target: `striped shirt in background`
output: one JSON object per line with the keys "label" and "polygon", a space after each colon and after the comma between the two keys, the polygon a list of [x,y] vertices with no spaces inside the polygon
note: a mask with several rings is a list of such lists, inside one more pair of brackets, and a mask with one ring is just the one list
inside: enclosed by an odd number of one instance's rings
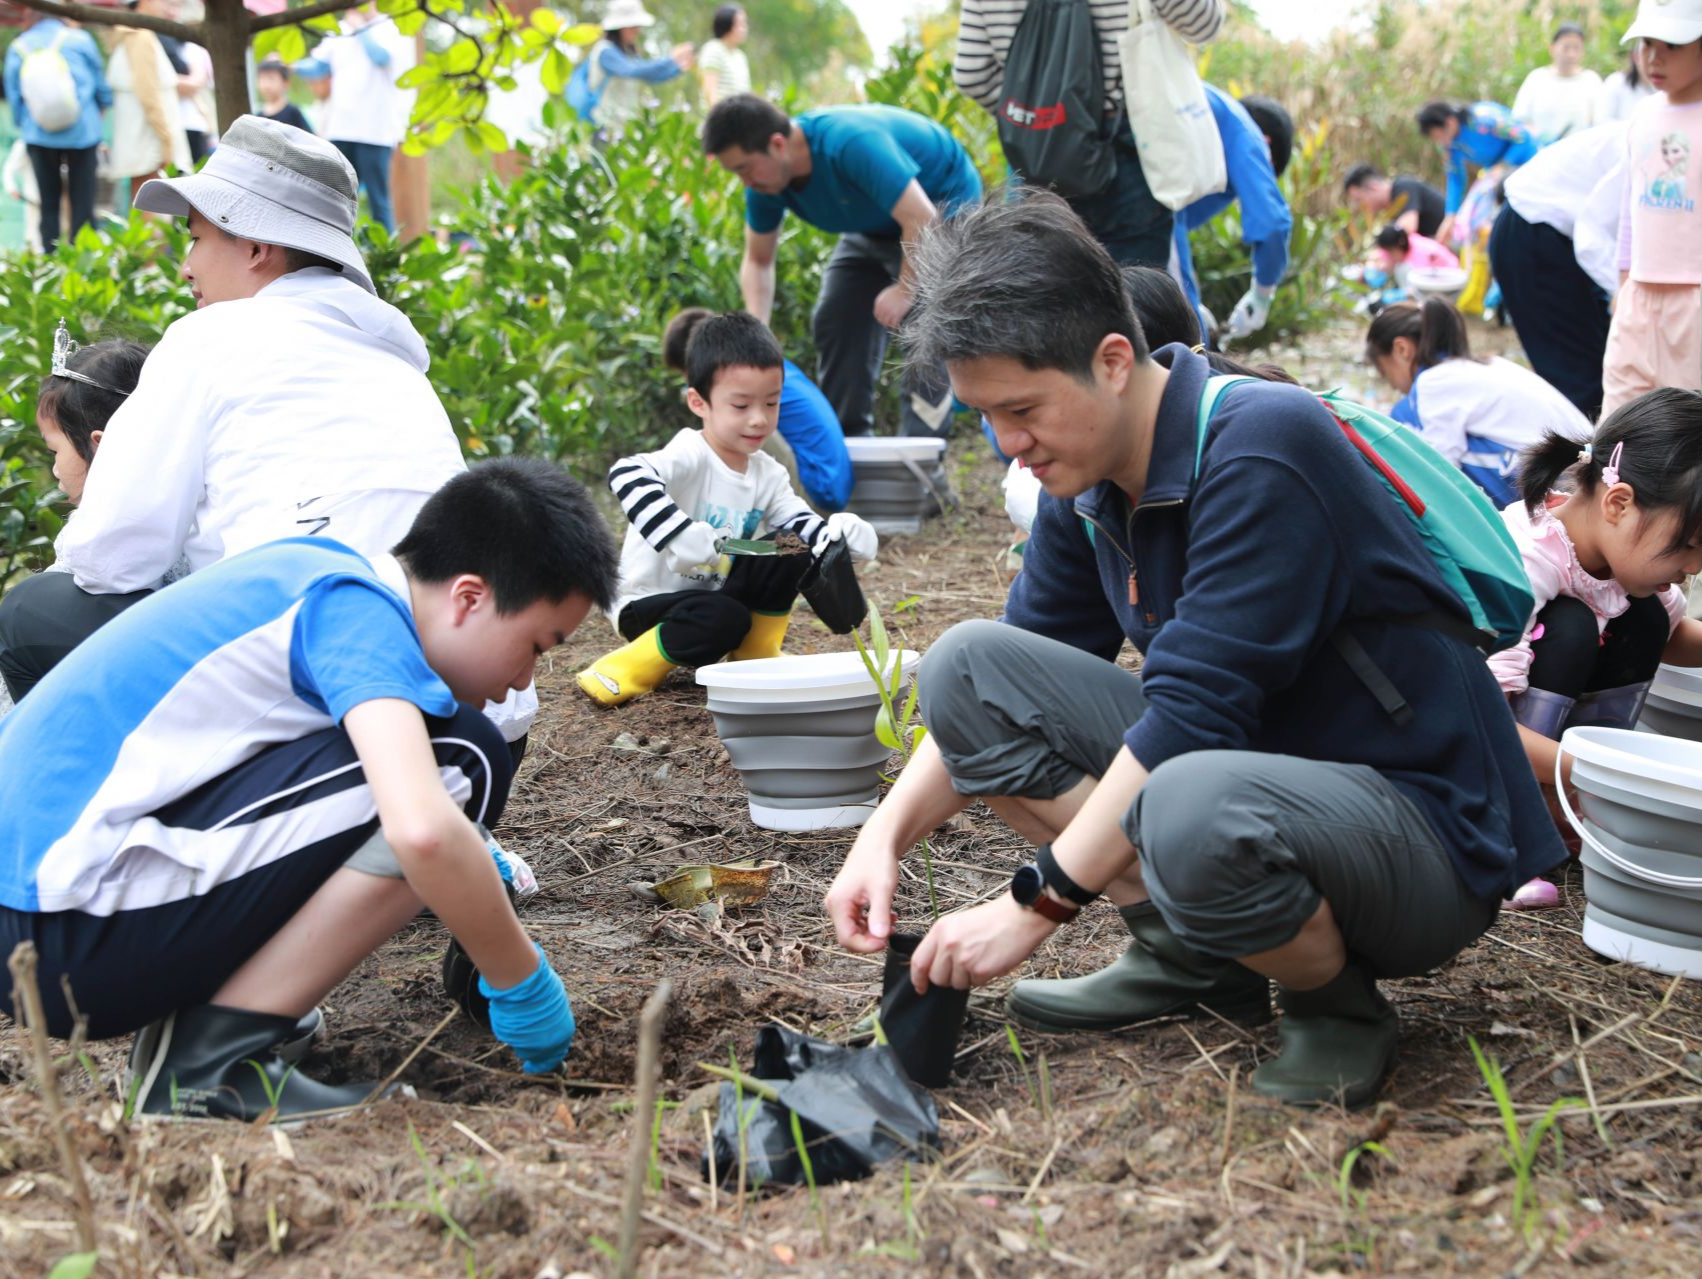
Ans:
{"label": "striped shirt in background", "polygon": [[[1026,8],[1028,0],[963,0],[954,69],[957,88],[991,112],[996,112],[1002,88],[1003,70],[1014,34]],[[1129,27],[1129,0],[1090,0],[1093,22],[1100,39],[1106,114],[1113,114],[1122,103],[1121,68],[1116,39]],[[1223,0],[1153,0],[1154,11],[1186,42],[1197,45],[1209,42],[1220,30],[1224,16]]]}

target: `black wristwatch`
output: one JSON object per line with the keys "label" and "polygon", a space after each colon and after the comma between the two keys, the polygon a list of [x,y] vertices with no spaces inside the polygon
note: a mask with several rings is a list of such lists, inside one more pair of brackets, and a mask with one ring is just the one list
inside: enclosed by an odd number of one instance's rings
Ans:
{"label": "black wristwatch", "polygon": [[1061,903],[1047,895],[1041,872],[1035,864],[1030,863],[1019,867],[1012,877],[1011,894],[1019,905],[1035,912],[1045,918],[1059,924],[1071,922],[1080,912],[1080,908]]}
{"label": "black wristwatch", "polygon": [[1100,894],[1087,891],[1075,883],[1059,865],[1048,842],[1040,845],[1036,851],[1036,864],[1044,884],[1060,897],[1081,906],[1091,904]]}

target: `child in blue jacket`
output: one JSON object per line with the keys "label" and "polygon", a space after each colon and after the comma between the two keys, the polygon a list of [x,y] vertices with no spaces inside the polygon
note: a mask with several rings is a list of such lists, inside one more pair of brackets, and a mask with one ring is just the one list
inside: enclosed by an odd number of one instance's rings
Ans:
{"label": "child in blue jacket", "polygon": [[[1205,88],[1223,146],[1227,176],[1225,191],[1201,198],[1177,213],[1173,238],[1176,273],[1192,306],[1199,311],[1200,297],[1190,250],[1188,232],[1213,220],[1232,203],[1239,201],[1243,241],[1252,249],[1253,282],[1226,322],[1228,337],[1245,338],[1264,326],[1274,292],[1288,265],[1292,216],[1278,181],[1292,153],[1294,125],[1286,110],[1269,98],[1249,97],[1239,102],[1209,83]],[[1201,332],[1210,333],[1211,323],[1202,315]]]}

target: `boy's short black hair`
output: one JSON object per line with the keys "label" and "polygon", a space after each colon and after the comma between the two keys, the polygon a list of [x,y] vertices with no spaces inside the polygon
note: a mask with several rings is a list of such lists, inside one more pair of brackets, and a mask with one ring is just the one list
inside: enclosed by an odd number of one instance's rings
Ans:
{"label": "boy's short black hair", "polygon": [[1283,105],[1268,96],[1250,95],[1239,100],[1243,108],[1247,111],[1268,141],[1271,160],[1276,176],[1282,176],[1289,164],[1294,146],[1295,127],[1292,117]]}
{"label": "boy's short black hair", "polygon": [[463,573],[477,574],[492,587],[499,613],[510,616],[541,600],[556,603],[578,594],[588,597],[601,609],[609,608],[619,575],[616,542],[585,488],[556,464],[538,458],[508,457],[481,462],[445,483],[424,504],[404,538],[392,550],[413,578],[426,583],[444,583]]}
{"label": "boy's short black hair", "polygon": [[715,313],[704,307],[690,307],[680,311],[671,319],[665,329],[662,341],[662,355],[665,367],[683,377],[686,372],[686,350],[699,325]]}
{"label": "boy's short black hair", "polygon": [[787,114],[761,97],[747,92],[722,99],[709,112],[702,130],[703,153],[713,156],[732,146],[738,146],[747,154],[766,152],[770,138],[776,134],[788,137],[793,126]]}
{"label": "boy's short black hair", "polygon": [[1342,186],[1345,194],[1381,176],[1380,171],[1372,164],[1363,162],[1353,166],[1344,177]]}
{"label": "boy's short black hair", "polygon": [[698,322],[685,349],[685,369],[688,385],[708,402],[716,379],[722,370],[734,367],[777,370],[783,366],[783,353],[768,327],[748,312],[730,312],[706,316]]}
{"label": "boy's short black hair", "polygon": [[722,39],[732,31],[742,7],[737,4],[722,4],[715,9],[712,18],[712,34],[715,39]]}

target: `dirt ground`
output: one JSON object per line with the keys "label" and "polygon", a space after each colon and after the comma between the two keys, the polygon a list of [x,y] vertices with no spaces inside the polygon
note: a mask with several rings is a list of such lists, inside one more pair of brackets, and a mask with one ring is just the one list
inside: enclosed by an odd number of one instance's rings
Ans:
{"label": "dirt ground", "polygon": [[[95,1045],[61,1071],[72,1143],[90,1184],[105,1275],[487,1276],[610,1275],[629,1140],[638,1007],[664,976],[673,982],[663,1050],[663,1110],[638,1273],[659,1276],[875,1273],[1021,1277],[1059,1275],[1295,1277],[1320,1274],[1694,1276],[1702,1272],[1702,1002],[1698,987],[1603,961],[1581,945],[1581,880],[1567,876],[1564,908],[1534,917],[1504,916],[1481,942],[1439,971],[1387,986],[1403,1020],[1402,1057],[1379,1106],[1356,1114],[1294,1111],[1255,1097],[1244,1084],[1277,1035],[1206,1019],[1102,1037],[1022,1034],[1017,1057],[1000,1013],[1005,982],[973,996],[953,1087],[939,1092],[944,1158],[849,1185],[738,1195],[708,1187],[698,1168],[715,1083],[697,1063],[747,1062],[757,1028],[772,1018],[828,1038],[845,1038],[875,1007],[880,966],[836,949],[819,902],[852,837],[847,832],[793,837],[757,830],[689,672],[625,709],[598,710],[572,688],[571,673],[611,643],[598,621],[553,655],[540,683],[546,708],[499,836],[531,860],[544,888],[522,913],[572,992],[580,1031],[561,1077],[525,1078],[508,1052],[449,1010],[436,973],[446,933],[422,921],[390,943],[327,1001],[330,1031],[303,1068],[331,1081],[400,1075],[419,1096],[286,1133],[230,1125],[126,1123],[120,1101],[126,1044]],[[863,584],[909,647],[922,649],[956,620],[996,614],[1006,585],[999,471],[977,441],[958,441],[948,464],[963,504],[915,537],[888,539]],[[0,1029],[0,1277],[42,1276],[75,1246],[73,1201],[22,1036]],[[758,857],[783,863],[766,902],[719,916],[660,908],[631,888],[684,864]],[[948,909],[1003,892],[1023,847],[981,808],[935,840],[936,887]],[[1072,975],[1109,961],[1127,939],[1111,910],[1097,907],[1043,948],[1027,972]],[[1354,325],[1279,354],[1313,383],[1367,389]],[[1513,1175],[1509,1148],[1560,1098],[1578,1098],[1536,1150],[1529,1180]],[[1499,1059],[1514,1108],[1510,1138],[1467,1040]],[[804,652],[849,647],[800,610],[787,647]],[[901,887],[901,922],[919,928],[928,917],[918,866]]]}

